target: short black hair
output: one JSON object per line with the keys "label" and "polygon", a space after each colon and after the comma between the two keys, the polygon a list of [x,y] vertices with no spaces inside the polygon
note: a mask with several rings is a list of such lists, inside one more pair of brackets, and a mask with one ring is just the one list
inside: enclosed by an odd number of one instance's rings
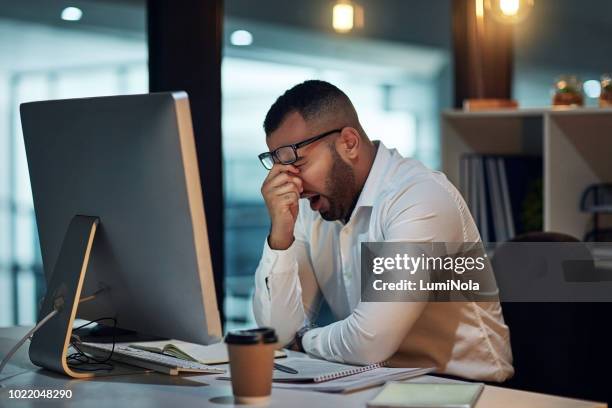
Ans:
{"label": "short black hair", "polygon": [[307,121],[328,110],[332,110],[338,104],[348,104],[353,107],[347,95],[335,86],[328,82],[320,80],[307,80],[289,89],[275,101],[266,115],[263,125],[267,137],[278,128],[287,115],[293,112],[297,112]]}

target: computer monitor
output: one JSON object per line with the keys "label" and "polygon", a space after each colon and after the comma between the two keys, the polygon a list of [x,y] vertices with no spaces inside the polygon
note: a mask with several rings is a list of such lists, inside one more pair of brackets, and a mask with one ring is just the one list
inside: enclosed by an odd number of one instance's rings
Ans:
{"label": "computer monitor", "polygon": [[204,344],[216,342],[221,338],[221,327],[215,292],[202,194],[188,96],[183,92],[30,102],[21,105],[21,117],[43,263],[47,284],[51,278],[67,228],[75,215],[99,216],[100,221],[93,243],[80,299],[98,293],[93,300],[78,304],[77,317],[89,320],[115,316],[118,327],[152,335]]}

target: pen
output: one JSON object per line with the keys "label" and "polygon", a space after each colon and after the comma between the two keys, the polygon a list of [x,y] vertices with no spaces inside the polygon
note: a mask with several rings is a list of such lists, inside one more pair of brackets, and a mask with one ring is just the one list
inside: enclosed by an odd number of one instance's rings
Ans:
{"label": "pen", "polygon": [[278,363],[274,363],[274,368],[280,371],[291,374],[298,374],[298,371],[290,367],[279,364]]}

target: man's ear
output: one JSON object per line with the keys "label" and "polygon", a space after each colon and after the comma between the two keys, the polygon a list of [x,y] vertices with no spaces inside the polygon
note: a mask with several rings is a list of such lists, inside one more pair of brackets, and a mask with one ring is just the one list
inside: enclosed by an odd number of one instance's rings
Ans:
{"label": "man's ear", "polygon": [[349,127],[344,127],[341,132],[339,137],[337,140],[337,150],[344,158],[349,160],[353,160],[357,158],[360,146],[361,141],[361,137],[359,133],[355,128]]}

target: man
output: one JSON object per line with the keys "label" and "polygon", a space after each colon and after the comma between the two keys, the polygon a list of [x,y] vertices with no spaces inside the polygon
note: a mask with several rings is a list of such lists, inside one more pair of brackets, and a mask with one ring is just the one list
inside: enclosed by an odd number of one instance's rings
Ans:
{"label": "man", "polygon": [[[414,367],[437,367],[438,372],[479,380],[503,381],[513,374],[508,328],[504,323],[499,303],[447,302],[360,302],[360,241],[448,242],[479,242],[480,236],[461,196],[442,173],[431,171],[415,160],[405,158],[376,141],[369,140],[348,97],[336,87],[324,81],[306,81],[285,92],[271,107],[263,123],[269,152],[260,154],[260,160],[270,171],[261,189],[271,220],[271,228],[255,278],[254,314],[258,324],[275,327],[283,344],[291,343],[313,356],[329,360],[358,364],[364,364],[389,360],[391,364]],[[322,299],[326,300],[338,321],[324,327],[312,328]]]}

